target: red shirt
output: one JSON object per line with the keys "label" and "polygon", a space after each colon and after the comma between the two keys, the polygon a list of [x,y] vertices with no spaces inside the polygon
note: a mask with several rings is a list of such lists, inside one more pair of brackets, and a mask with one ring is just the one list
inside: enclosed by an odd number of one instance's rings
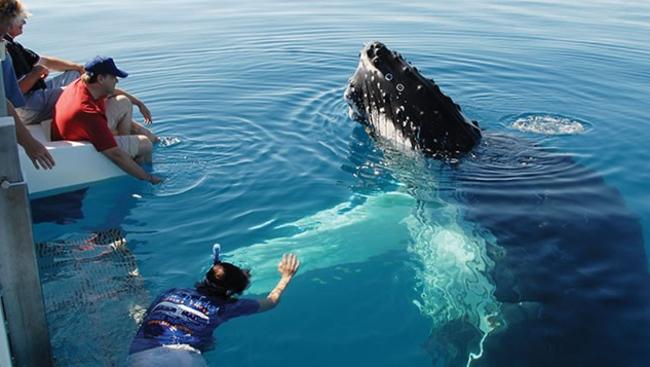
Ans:
{"label": "red shirt", "polygon": [[53,120],[51,131],[52,140],[90,141],[99,152],[118,146],[108,126],[105,111],[105,98],[94,99],[84,82],[78,79],[65,88],[58,100],[53,111]]}

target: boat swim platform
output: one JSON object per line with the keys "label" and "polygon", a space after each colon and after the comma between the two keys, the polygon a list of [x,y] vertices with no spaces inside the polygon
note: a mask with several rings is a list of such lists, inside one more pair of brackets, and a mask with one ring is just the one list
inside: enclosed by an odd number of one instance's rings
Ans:
{"label": "boat swim platform", "polygon": [[24,178],[27,183],[30,199],[49,196],[85,187],[95,182],[126,175],[127,174],[101,153],[96,151],[95,147],[90,142],[64,141],[51,141],[50,134],[51,120],[47,120],[39,124],[26,125],[28,129],[34,138],[43,143],[55,161],[55,166],[50,170],[36,168],[23,149],[19,146],[19,155],[20,165]]}

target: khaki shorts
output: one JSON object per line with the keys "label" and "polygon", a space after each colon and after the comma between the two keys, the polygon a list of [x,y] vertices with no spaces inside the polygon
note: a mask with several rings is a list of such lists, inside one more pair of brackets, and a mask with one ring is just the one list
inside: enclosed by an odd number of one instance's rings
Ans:
{"label": "khaki shorts", "polygon": [[128,114],[132,113],[132,105],[126,96],[120,95],[108,98],[105,102],[105,112],[109,128],[115,131],[119,121],[121,121],[126,118]]}
{"label": "khaki shorts", "polygon": [[139,155],[140,139],[140,135],[124,135],[122,136],[114,136],[116,142],[119,148],[125,151],[130,157],[134,158]]}
{"label": "khaki shorts", "polygon": [[[108,126],[113,131],[115,132],[118,122],[125,118],[128,114],[132,113],[132,105],[128,98],[122,95],[117,96],[106,99],[105,110]],[[138,135],[122,135],[120,136],[114,136],[118,146],[120,148],[129,154],[132,158],[138,156],[140,144],[140,139]]]}

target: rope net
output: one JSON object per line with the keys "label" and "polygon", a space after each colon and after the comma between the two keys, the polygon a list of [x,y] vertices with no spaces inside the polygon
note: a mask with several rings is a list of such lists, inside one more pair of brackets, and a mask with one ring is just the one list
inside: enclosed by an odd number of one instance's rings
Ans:
{"label": "rope net", "polygon": [[135,258],[126,245],[126,240],[122,229],[111,229],[101,232],[68,235],[63,239],[36,244],[40,274],[49,329],[56,366],[124,366],[130,343],[148,303],[148,296],[138,270]]}

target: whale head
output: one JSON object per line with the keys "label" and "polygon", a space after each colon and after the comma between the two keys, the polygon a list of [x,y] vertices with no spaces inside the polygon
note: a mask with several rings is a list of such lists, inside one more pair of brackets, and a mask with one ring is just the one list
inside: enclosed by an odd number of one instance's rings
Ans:
{"label": "whale head", "polygon": [[399,146],[421,151],[433,155],[446,155],[470,151],[480,140],[481,134],[477,123],[466,118],[458,105],[442,92],[433,80],[425,78],[398,53],[390,50],[381,42],[374,42],[365,46],[360,52],[357,70],[350,79],[344,95],[349,107],[350,117],[364,124],[370,135],[391,141]]}

